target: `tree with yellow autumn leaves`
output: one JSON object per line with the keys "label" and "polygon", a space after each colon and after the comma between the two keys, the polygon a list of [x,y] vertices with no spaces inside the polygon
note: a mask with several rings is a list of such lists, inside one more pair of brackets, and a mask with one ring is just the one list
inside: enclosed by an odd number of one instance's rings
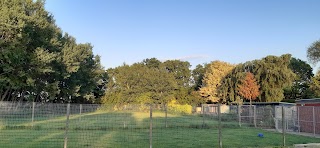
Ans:
{"label": "tree with yellow autumn leaves", "polygon": [[232,70],[235,66],[226,62],[220,61],[214,61],[207,65],[207,68],[202,81],[202,86],[199,91],[201,96],[207,100],[207,102],[217,102],[219,101],[218,92],[217,93],[218,88],[221,84],[221,80]]}

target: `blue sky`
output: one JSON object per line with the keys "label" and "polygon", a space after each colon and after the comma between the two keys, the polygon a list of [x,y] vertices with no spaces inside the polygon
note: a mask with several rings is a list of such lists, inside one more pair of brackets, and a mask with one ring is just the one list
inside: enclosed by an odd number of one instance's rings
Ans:
{"label": "blue sky", "polygon": [[319,11],[320,1],[316,0],[267,0],[263,1],[253,0],[46,0],[46,9],[53,14],[57,24],[63,31],[68,33],[76,38],[78,43],[83,43],[90,42],[94,47],[94,53],[100,55],[102,60],[102,65],[106,68],[119,66],[125,63],[129,64],[142,61],[143,59],[155,57],[161,60],[176,59],[189,61],[194,66],[197,64],[207,63],[214,60],[220,60],[235,64],[261,58],[270,55],[279,55],[289,53],[296,57],[306,61],[306,51],[313,41],[320,40],[320,15]]}

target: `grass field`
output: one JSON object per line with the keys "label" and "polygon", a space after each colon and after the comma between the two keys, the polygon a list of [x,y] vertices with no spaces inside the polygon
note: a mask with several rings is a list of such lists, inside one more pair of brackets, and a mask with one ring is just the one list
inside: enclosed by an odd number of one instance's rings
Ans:
{"label": "grass field", "polygon": [[[101,112],[96,112],[70,116],[68,135],[68,147],[73,148],[91,147],[94,148],[114,147],[118,148],[127,147],[135,147],[140,148],[145,147],[149,147],[149,128],[150,126],[149,113],[145,112]],[[170,114],[168,117],[168,128],[165,127],[165,122],[164,113],[156,112],[153,115],[152,143],[154,148],[185,147],[218,147],[218,136],[217,121],[209,118],[204,119],[203,117],[196,115],[174,115]],[[17,148],[21,147],[26,148],[56,148],[63,147],[65,134],[66,118],[57,116],[50,118],[36,117],[32,128],[30,119],[21,117],[9,117],[1,119],[2,126],[0,132],[0,147],[11,148]],[[223,147],[273,147],[282,145],[282,134],[249,127],[238,127],[237,122],[223,122],[222,139]],[[320,139],[308,137],[286,134],[286,144],[290,146],[297,144],[320,142]],[[264,133],[264,138],[257,137],[258,133]]]}

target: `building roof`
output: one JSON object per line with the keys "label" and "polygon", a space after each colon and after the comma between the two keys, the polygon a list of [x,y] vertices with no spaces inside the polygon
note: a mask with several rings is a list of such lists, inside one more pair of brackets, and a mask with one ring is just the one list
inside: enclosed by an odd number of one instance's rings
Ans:
{"label": "building roof", "polygon": [[297,104],[302,103],[310,103],[311,104],[316,103],[320,103],[320,98],[315,98],[311,99],[304,99],[296,100],[296,103],[299,103]]}
{"label": "building roof", "polygon": [[[264,105],[262,106],[269,105],[274,105],[289,106],[295,106],[295,103],[280,102],[252,102],[252,105]],[[251,103],[247,102],[243,102],[243,105],[248,105]]]}

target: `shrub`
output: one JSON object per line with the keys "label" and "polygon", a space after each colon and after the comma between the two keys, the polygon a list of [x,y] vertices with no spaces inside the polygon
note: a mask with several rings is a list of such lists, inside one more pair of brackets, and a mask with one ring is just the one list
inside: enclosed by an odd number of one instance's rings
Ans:
{"label": "shrub", "polygon": [[172,100],[172,101],[168,103],[168,111],[172,113],[188,114],[191,114],[192,112],[192,106],[187,104],[182,105],[177,103],[176,100]]}

